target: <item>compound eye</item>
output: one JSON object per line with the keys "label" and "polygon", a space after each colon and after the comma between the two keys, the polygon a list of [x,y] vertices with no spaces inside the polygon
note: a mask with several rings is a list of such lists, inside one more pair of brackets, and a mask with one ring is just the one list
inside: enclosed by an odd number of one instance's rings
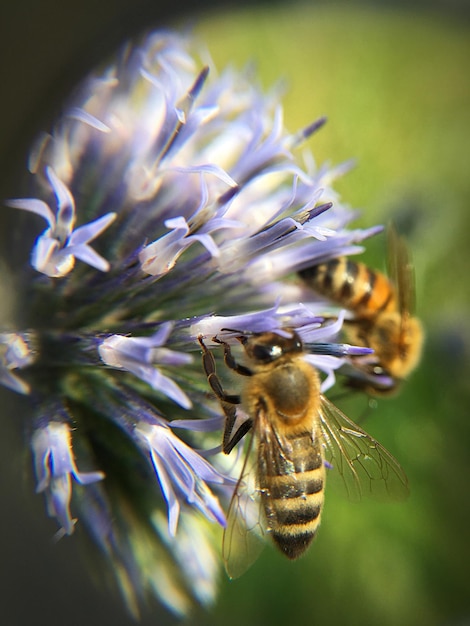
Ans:
{"label": "compound eye", "polygon": [[374,365],[372,369],[372,374],[376,376],[382,376],[387,375],[387,373],[385,369],[381,366],[379,365]]}
{"label": "compound eye", "polygon": [[266,363],[271,362],[276,359],[282,355],[282,348],[278,345],[272,345],[255,344],[253,348],[252,354],[254,359],[259,362]]}

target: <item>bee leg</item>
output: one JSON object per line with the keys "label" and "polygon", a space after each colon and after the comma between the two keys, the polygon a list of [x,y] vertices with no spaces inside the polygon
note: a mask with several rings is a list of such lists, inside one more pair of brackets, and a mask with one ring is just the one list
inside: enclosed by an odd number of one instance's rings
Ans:
{"label": "bee leg", "polygon": [[[251,428],[254,421],[250,418],[245,418],[243,422],[237,427],[236,424],[238,415],[237,414],[236,406],[221,400],[221,405],[225,415],[225,421],[222,445],[222,450],[225,454],[229,454],[235,446],[247,433]],[[236,432],[232,435],[234,431]]]}
{"label": "bee leg", "polygon": [[252,376],[253,372],[245,366],[238,364],[232,354],[230,345],[226,341],[221,340],[217,337],[213,337],[212,340],[217,343],[223,345],[224,351],[224,361],[227,367],[232,370],[241,375],[246,376]]}
{"label": "bee leg", "polygon": [[248,433],[251,428],[253,424],[253,420],[249,418],[244,421],[236,431],[232,438],[230,438],[233,430],[235,419],[233,419],[230,429],[228,428],[229,424],[229,420],[227,418],[224,431],[222,449],[225,454],[229,454],[238,442]]}
{"label": "bee leg", "polygon": [[239,395],[232,395],[225,392],[219,379],[216,372],[215,360],[212,353],[203,342],[202,336],[198,336],[198,340],[201,346],[203,353],[203,367],[209,383],[214,393],[221,402],[225,412],[224,404],[235,405],[242,403]]}
{"label": "bee leg", "polygon": [[[202,349],[203,355],[203,367],[209,383],[214,393],[219,400],[225,415],[225,422],[222,447],[224,453],[228,454],[250,429],[252,425],[252,419],[246,419],[237,429],[232,437],[237,415],[236,405],[240,404],[241,400],[239,395],[232,395],[225,392],[219,379],[216,373],[216,369],[215,360],[212,353],[205,344],[202,336],[198,336],[198,340]],[[228,344],[223,344],[234,364],[236,364],[231,354]],[[218,343],[224,343],[219,340]]]}

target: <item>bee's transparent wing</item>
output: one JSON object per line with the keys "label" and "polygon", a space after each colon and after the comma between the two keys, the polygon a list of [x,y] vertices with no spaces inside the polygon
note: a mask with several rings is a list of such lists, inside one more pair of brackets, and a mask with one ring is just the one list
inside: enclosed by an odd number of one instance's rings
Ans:
{"label": "bee's transparent wing", "polygon": [[231,579],[241,576],[254,562],[258,557],[265,544],[265,529],[264,518],[260,509],[259,494],[256,483],[257,470],[256,463],[256,455],[252,453],[253,441],[253,430],[247,443],[248,450],[244,459],[242,470],[231,500],[227,516],[227,525],[224,532],[222,550],[226,572]]}
{"label": "bee's transparent wing", "polygon": [[370,496],[380,499],[390,499],[401,500],[406,498],[409,494],[408,480],[398,461],[379,443],[353,422],[326,398],[322,396],[320,415],[322,432],[326,449],[326,459],[332,466],[332,471],[339,473],[343,479],[350,498],[357,500],[364,496]]}
{"label": "bee's transparent wing", "polygon": [[387,228],[387,268],[388,274],[396,290],[398,309],[404,319],[415,309],[415,285],[414,268],[408,247],[405,241],[397,232],[394,226],[391,223]]}

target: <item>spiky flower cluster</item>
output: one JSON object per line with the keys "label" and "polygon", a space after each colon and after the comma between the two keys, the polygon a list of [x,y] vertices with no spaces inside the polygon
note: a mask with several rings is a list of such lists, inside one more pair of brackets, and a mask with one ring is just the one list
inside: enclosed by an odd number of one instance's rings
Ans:
{"label": "spiky flower cluster", "polygon": [[[31,398],[31,442],[38,492],[45,494],[48,514],[59,523],[59,537],[84,528],[112,569],[132,611],[143,597],[154,594],[175,613],[185,614],[194,599],[206,605],[213,600],[219,565],[219,527],[224,526],[226,505],[235,482],[219,453],[222,423],[219,407],[210,398],[198,351],[198,335],[205,335],[207,343],[225,327],[255,332],[295,329],[307,345],[334,341],[342,322],[325,324],[318,305],[293,278],[298,270],[317,261],[359,251],[357,243],[377,230],[348,230],[353,213],[341,203],[329,184],[340,171],[317,167],[306,151],[303,166],[292,154],[324,121],[320,120],[292,137],[284,128],[277,94],[263,95],[250,74],[228,69],[219,76],[211,66],[196,61],[193,42],[173,33],[159,32],[123,49],[116,61],[81,84],[52,131],[39,139],[30,157],[30,197],[6,201],[8,206],[38,215],[46,224],[36,238],[28,267],[15,267],[18,304],[17,325],[1,332],[0,383]],[[334,346],[325,354],[308,356],[326,375],[324,385],[330,385],[349,348]]]}

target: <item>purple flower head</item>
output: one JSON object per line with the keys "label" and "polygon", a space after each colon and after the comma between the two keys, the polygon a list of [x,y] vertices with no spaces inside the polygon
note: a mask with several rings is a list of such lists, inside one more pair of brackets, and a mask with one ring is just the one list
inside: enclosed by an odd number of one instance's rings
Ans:
{"label": "purple flower head", "polygon": [[[323,390],[334,383],[335,372],[352,355],[367,358],[367,352],[340,343],[343,314],[306,289],[296,275],[299,270],[339,255],[360,253],[363,241],[379,228],[350,230],[349,225],[355,215],[331,187],[344,168],[317,167],[306,149],[301,163],[296,149],[324,124],[323,117],[292,136],[286,131],[278,92],[265,95],[251,74],[230,69],[219,73],[200,59],[196,43],[175,33],[158,31],[126,46],[110,65],[86,79],[62,108],[63,116],[37,140],[29,160],[29,186],[22,199],[9,200],[6,205],[41,216],[48,225],[30,247],[6,251],[13,275],[19,277],[14,290],[19,313],[0,333],[0,383],[30,399],[33,426],[32,448],[39,491],[45,493],[48,513],[60,523],[62,535],[71,535],[76,517],[99,548],[134,614],[146,593],[155,596],[179,616],[188,613],[192,604],[213,602],[220,563],[213,541],[224,522],[239,462],[220,453],[223,426],[222,409],[212,398],[200,358],[200,334],[212,350],[215,335],[237,344],[231,329],[248,333],[272,331],[282,334],[298,332],[304,344],[307,360],[323,372]],[[71,448],[71,423],[75,449],[80,459],[84,449],[98,471],[79,473]],[[60,411],[36,409],[48,403],[60,406]],[[20,253],[31,262],[18,264]]]}

